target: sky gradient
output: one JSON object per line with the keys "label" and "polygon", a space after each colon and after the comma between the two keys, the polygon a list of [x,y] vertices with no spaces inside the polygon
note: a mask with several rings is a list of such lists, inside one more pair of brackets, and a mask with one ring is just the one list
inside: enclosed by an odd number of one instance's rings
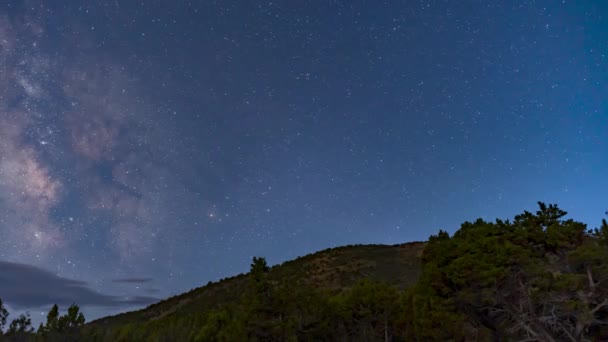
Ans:
{"label": "sky gradient", "polygon": [[[35,322],[54,303],[80,303],[88,319],[141,307],[156,300],[247,270],[252,256],[266,256],[270,265],[325,248],[354,243],[399,243],[425,239],[441,228],[453,232],[464,220],[510,218],[541,201],[557,204],[590,227],[598,226],[608,206],[608,5],[602,1],[231,1],[109,1],[87,2],[6,1],[0,4],[0,294],[11,309],[31,311]],[[38,284],[53,284],[47,293]]]}

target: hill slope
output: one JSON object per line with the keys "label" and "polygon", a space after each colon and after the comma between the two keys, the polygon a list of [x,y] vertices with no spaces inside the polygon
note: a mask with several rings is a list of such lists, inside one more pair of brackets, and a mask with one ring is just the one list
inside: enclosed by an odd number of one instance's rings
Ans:
{"label": "hill slope", "polygon": [[[365,278],[384,282],[399,288],[405,288],[414,284],[421,273],[421,255],[425,244],[421,241],[397,245],[358,245],[333,248],[307,255],[272,267],[269,273],[269,279],[287,281],[303,281],[314,287],[334,292],[338,292]],[[91,326],[107,328],[129,323],[137,323],[158,320],[173,314],[200,313],[236,301],[246,286],[246,275],[241,274],[221,281],[204,286],[165,300],[141,310],[103,318],[90,323]]]}
{"label": "hill slope", "polygon": [[48,335],[62,341],[76,340],[99,341],[411,341],[478,341],[503,340],[554,341],[608,341],[608,227],[608,221],[603,219],[601,227],[591,230],[583,223],[563,218],[567,213],[556,206],[539,203],[539,210],[534,213],[526,211],[510,220],[464,222],[452,236],[443,230],[430,236],[428,242],[390,246],[376,245],[347,246],[323,251],[269,268],[263,258],[253,258],[251,272],[201,287],[138,311],[101,319],[81,328]]}

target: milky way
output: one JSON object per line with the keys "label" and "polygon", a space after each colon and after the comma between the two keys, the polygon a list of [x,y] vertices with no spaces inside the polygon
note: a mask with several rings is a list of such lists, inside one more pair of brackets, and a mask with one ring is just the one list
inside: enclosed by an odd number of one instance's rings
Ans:
{"label": "milky way", "polygon": [[[137,85],[121,67],[101,57],[89,56],[74,59],[50,53],[43,45],[51,43],[43,25],[38,22],[51,13],[42,7],[34,7],[21,17],[2,16],[2,80],[3,90],[1,126],[2,130],[2,192],[6,239],[2,239],[5,256],[18,256],[31,262],[32,257],[50,259],[65,255],[62,249],[76,243],[95,243],[99,238],[91,237],[94,226],[106,226],[108,247],[114,250],[123,258],[151,249],[150,235],[155,231],[148,222],[159,201],[157,193],[161,191],[153,185],[163,173],[163,166],[152,165],[157,162],[152,156],[161,150],[150,143],[155,129],[145,121],[152,122],[154,115],[141,98],[136,98]],[[106,216],[112,219],[105,224],[94,222]],[[79,46],[68,45],[61,48],[78,50]]]}
{"label": "milky way", "polygon": [[[440,228],[453,232],[464,219],[511,217],[525,209],[533,209],[536,201],[557,202],[574,217],[595,227],[607,208],[608,126],[608,27],[606,6],[596,1],[417,1],[398,3],[353,1],[244,3],[240,1],[149,3],[8,1],[0,5],[0,269],[14,277],[31,277],[55,285],[50,295],[33,285],[30,297],[14,294],[15,283],[0,279],[0,296],[17,310],[44,311],[54,302],[81,301],[89,318],[133,308],[245,270],[252,255],[265,256],[272,264],[327,247],[355,243],[396,243],[425,239]],[[66,297],[66,287],[77,285],[73,298]]]}

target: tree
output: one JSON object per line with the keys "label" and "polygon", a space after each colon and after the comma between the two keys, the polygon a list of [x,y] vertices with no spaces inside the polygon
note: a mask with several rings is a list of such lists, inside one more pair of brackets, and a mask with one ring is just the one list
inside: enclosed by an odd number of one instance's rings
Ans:
{"label": "tree", "polygon": [[7,336],[12,337],[22,337],[29,334],[33,334],[34,330],[31,324],[31,319],[29,313],[21,314],[19,317],[12,321],[6,334]]}
{"label": "tree", "polygon": [[59,308],[55,303],[47,315],[46,325],[40,325],[38,332],[41,336],[47,336],[50,334],[54,334],[71,333],[76,329],[84,325],[85,321],[84,315],[79,312],[79,308],[76,304],[72,304],[65,315],[59,317]]}
{"label": "tree", "polygon": [[269,270],[269,266],[268,268],[265,258],[261,257],[253,257],[253,259],[250,268],[250,273],[256,283],[262,282],[266,276],[266,274]]}
{"label": "tree", "polygon": [[68,309],[67,314],[60,317],[58,321],[59,330],[64,331],[70,331],[84,325],[85,321],[84,315],[80,311],[79,313],[79,308],[76,304],[72,304]]}
{"label": "tree", "polygon": [[265,258],[261,257],[254,257],[250,269],[250,290],[249,297],[250,301],[249,306],[253,308],[263,309],[267,309],[270,305],[271,289],[271,285],[268,279],[269,266],[268,268]]}
{"label": "tree", "polygon": [[274,315],[271,302],[272,290],[271,285],[268,279],[268,274],[269,268],[264,257],[253,257],[250,269],[250,273],[249,290],[244,299],[244,305],[247,312],[247,326],[248,340],[268,340],[272,335]]}
{"label": "tree", "polygon": [[59,307],[55,303],[47,315],[46,325],[41,324],[37,332],[43,336],[49,333],[59,332]]}
{"label": "tree", "polygon": [[244,324],[245,320],[243,317],[239,317],[240,312],[237,308],[231,307],[211,311],[207,314],[204,321],[194,338],[195,341],[233,341],[246,340],[246,334],[244,330]]}
{"label": "tree", "polygon": [[0,299],[0,337],[2,334],[7,321],[9,314],[7,310],[3,304],[2,299]]}
{"label": "tree", "polygon": [[466,221],[451,239],[444,233],[431,238],[423,256],[424,267],[422,276],[415,288],[409,295],[409,303],[413,308],[411,331],[418,336],[425,336],[430,339],[440,339],[459,332],[484,340],[527,339],[542,341],[581,341],[598,332],[608,316],[608,287],[604,280],[608,280],[608,268],[604,262],[608,257],[608,245],[601,242],[608,228],[605,224],[594,233],[588,233],[584,224],[569,219],[564,221],[565,212],[556,206],[539,203],[539,210],[534,214],[528,211],[516,216],[513,222],[505,221],[487,222],[480,219],[472,223]]}
{"label": "tree", "polygon": [[364,279],[349,289],[333,298],[333,302],[339,311],[338,315],[346,334],[350,340],[361,338],[364,340],[380,340],[389,341],[393,339],[399,309],[399,294],[395,288],[383,283]]}

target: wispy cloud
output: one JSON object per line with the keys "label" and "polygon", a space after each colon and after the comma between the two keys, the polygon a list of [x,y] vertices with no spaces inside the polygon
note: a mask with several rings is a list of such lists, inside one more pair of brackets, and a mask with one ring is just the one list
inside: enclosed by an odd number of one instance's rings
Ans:
{"label": "wispy cloud", "polygon": [[[125,307],[151,304],[158,301],[157,298],[145,296],[123,297],[104,294],[95,291],[85,282],[60,277],[46,270],[30,265],[0,261],[0,297],[8,304],[18,309],[34,308],[57,304],[61,306],[65,306],[75,303],[81,306]],[[130,280],[149,280],[146,278],[133,278]]]}
{"label": "wispy cloud", "polygon": [[147,283],[151,282],[154,280],[151,278],[140,278],[135,277],[131,278],[127,278],[113,279],[112,282],[119,283],[138,283],[136,284]]}

